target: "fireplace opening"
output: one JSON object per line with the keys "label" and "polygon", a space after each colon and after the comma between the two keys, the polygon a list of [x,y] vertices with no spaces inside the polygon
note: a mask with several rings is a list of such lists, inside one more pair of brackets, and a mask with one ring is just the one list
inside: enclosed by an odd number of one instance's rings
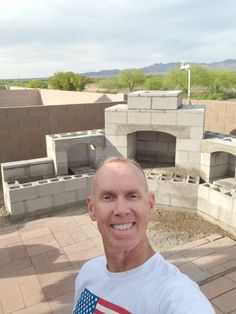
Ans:
{"label": "fireplace opening", "polygon": [[152,131],[138,131],[132,134],[134,135],[129,137],[135,139],[135,153],[133,149],[134,158],[141,163],[150,163],[155,164],[156,167],[175,167],[176,138],[174,136],[164,132]]}

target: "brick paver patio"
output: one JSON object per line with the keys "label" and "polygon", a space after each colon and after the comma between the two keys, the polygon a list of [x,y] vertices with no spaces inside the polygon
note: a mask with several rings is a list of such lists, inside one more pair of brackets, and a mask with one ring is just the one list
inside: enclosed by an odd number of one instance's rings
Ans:
{"label": "brick paver patio", "polygon": [[[53,216],[7,227],[0,228],[0,314],[12,313],[17,314],[71,314],[74,292],[74,281],[77,274],[84,262],[93,257],[103,254],[101,238],[96,226],[84,211],[68,210],[63,214],[57,214]],[[228,238],[217,234],[162,253],[168,260],[176,265],[194,280],[200,284],[201,289],[214,306],[217,314],[227,313],[236,314],[236,242]]]}

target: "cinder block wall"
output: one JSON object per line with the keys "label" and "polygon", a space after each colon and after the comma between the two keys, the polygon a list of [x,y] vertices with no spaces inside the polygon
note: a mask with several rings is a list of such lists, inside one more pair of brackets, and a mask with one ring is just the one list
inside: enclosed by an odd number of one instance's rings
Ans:
{"label": "cinder block wall", "polygon": [[21,160],[38,158],[46,156],[46,146],[45,135],[50,134],[77,131],[93,129],[100,129],[104,128],[104,109],[118,103],[116,102],[100,102],[98,103],[63,105],[57,105],[49,106],[45,105],[41,106],[0,108],[0,163]]}
{"label": "cinder block wall", "polygon": [[236,135],[236,100],[235,102],[231,101],[217,101],[197,100],[191,100],[192,104],[201,104],[206,106],[205,117],[205,131],[210,131],[214,132],[227,134]]}

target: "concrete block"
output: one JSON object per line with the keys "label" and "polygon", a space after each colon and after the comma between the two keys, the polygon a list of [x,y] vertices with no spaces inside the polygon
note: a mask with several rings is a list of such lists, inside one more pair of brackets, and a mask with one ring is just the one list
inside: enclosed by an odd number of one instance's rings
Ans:
{"label": "concrete block", "polygon": [[152,176],[148,176],[147,178],[148,188],[149,186],[149,191],[154,192],[157,190],[157,179],[153,178],[150,177]]}
{"label": "concrete block", "polygon": [[17,165],[15,166],[11,163],[2,163],[1,166],[2,178],[4,182],[9,181],[20,179],[30,178],[29,177],[29,169],[28,165],[21,165],[23,166]]}
{"label": "concrete block", "polygon": [[228,173],[228,164],[220,164],[222,165],[218,165],[212,166],[211,164],[210,171],[210,178],[213,179],[218,177],[222,177],[227,175]]}
{"label": "concrete block", "polygon": [[158,139],[158,133],[154,131],[140,131],[136,133],[136,140],[139,141],[155,141]]}
{"label": "concrete block", "polygon": [[38,210],[49,209],[51,209],[53,204],[52,201],[52,197],[50,196],[46,196],[44,197],[40,197],[35,199],[29,200],[26,201],[26,211],[29,212],[34,212]]}
{"label": "concrete block", "polygon": [[151,123],[151,114],[150,112],[140,111],[135,111],[133,110],[128,112],[128,124],[145,124],[150,125]]}
{"label": "concrete block", "polygon": [[55,179],[42,180],[38,182],[37,186],[38,194],[40,197],[45,196],[52,195],[56,194],[63,193],[65,189],[64,184],[64,182],[59,180],[59,178],[53,178]]}
{"label": "concrete block", "polygon": [[33,186],[32,183],[28,183],[21,185],[19,188],[9,187],[9,195],[10,201],[14,203],[17,202],[25,200],[34,199],[37,197],[37,190],[36,186]]}
{"label": "concrete block", "polygon": [[178,109],[182,104],[182,94],[180,94],[176,97],[157,97],[153,97],[152,102],[152,109],[156,110],[157,109],[165,109],[169,110],[174,109]]}
{"label": "concrete block", "polygon": [[201,160],[200,152],[189,152],[188,155],[188,163],[193,164],[199,164],[200,166],[200,158]]}
{"label": "concrete block", "polygon": [[146,141],[137,141],[136,143],[136,147],[137,151],[147,151],[148,149],[148,142]]}
{"label": "concrete block", "polygon": [[66,191],[74,191],[82,189],[86,189],[88,185],[88,177],[84,176],[75,175],[70,179],[64,179],[65,192]]}
{"label": "concrete block", "polygon": [[204,133],[204,128],[202,127],[194,127],[194,126],[192,127],[191,125],[190,130],[190,139],[203,139]]}
{"label": "concrete block", "polygon": [[183,195],[187,194],[189,196],[194,198],[197,197],[198,189],[198,185],[182,183],[183,182],[177,182],[160,180],[158,182],[158,189],[159,193],[166,193],[167,190],[168,192],[169,193],[174,195],[176,194]]}
{"label": "concrete block", "polygon": [[156,142],[151,141],[147,142],[147,149],[150,151],[163,152],[167,153],[168,151],[168,143],[160,142]]}
{"label": "concrete block", "polygon": [[175,153],[176,149],[176,143],[168,143],[168,152],[172,152]]}
{"label": "concrete block", "polygon": [[190,153],[183,151],[176,151],[175,160],[176,162],[176,166],[177,165],[181,163],[187,164],[188,162],[188,154]]}
{"label": "concrete block", "polygon": [[10,203],[8,208],[7,209],[7,210],[12,216],[22,214],[26,213],[25,212],[25,206],[24,201],[19,201],[21,202]]}
{"label": "concrete block", "polygon": [[198,152],[200,152],[201,141],[196,139],[177,139],[176,142],[176,150],[181,151]]}
{"label": "concrete block", "polygon": [[68,164],[66,163],[57,163],[55,166],[55,174],[58,175],[64,175],[68,174]]}
{"label": "concrete block", "polygon": [[152,112],[151,119],[151,124],[154,125],[176,125],[176,111],[174,111],[170,110],[172,111],[164,111]]}
{"label": "concrete block", "polygon": [[197,197],[188,197],[187,194],[185,195],[171,194],[170,192],[170,205],[172,206],[188,208],[195,209],[197,208]]}
{"label": "concrete block", "polygon": [[210,165],[211,158],[211,154],[207,153],[201,153],[201,165],[203,165],[209,167]]}
{"label": "concrete block", "polygon": [[194,109],[191,113],[191,109],[186,110],[184,109],[179,109],[177,112],[177,125],[192,126],[190,127],[194,126],[203,127],[204,125],[204,110],[201,111],[203,112],[195,112]]}
{"label": "concrete block", "polygon": [[226,152],[215,152],[211,154],[211,165],[216,165],[227,164],[229,160],[229,154]]}
{"label": "concrete block", "polygon": [[76,191],[69,191],[59,194],[57,194],[52,196],[53,202],[53,206],[55,207],[63,205],[66,205],[77,202],[76,201]]}
{"label": "concrete block", "polygon": [[233,198],[233,203],[232,214],[236,215],[236,198]]}
{"label": "concrete block", "polygon": [[220,197],[220,188],[215,186],[214,187],[212,186],[209,190],[209,199],[208,199],[210,203],[215,205],[218,206],[221,204],[219,203]]}
{"label": "concrete block", "polygon": [[105,127],[105,132],[106,136],[109,135],[115,135],[117,131],[117,123],[110,123],[107,121],[106,120]]}
{"label": "concrete block", "polygon": [[208,201],[209,197],[209,194],[210,184],[204,183],[205,184],[200,184],[198,187],[198,197],[206,201]]}
{"label": "concrete block", "polygon": [[106,158],[113,157],[118,157],[123,155],[116,149],[116,147],[111,146],[107,146],[106,149]]}
{"label": "concrete block", "polygon": [[30,177],[33,177],[47,175],[53,175],[54,173],[54,168],[53,161],[46,163],[31,164],[30,163],[29,170]]}
{"label": "concrete block", "polygon": [[125,135],[108,135],[106,138],[106,142],[108,145],[121,146],[126,146],[127,144],[127,136]]}
{"label": "concrete block", "polygon": [[216,219],[220,218],[219,217],[219,208],[218,206],[211,203],[210,203],[204,199],[203,199],[199,197],[197,203],[197,210],[204,213],[205,214]]}
{"label": "concrete block", "polygon": [[161,205],[170,206],[170,202],[171,196],[169,193],[159,193],[158,190],[155,194],[155,203],[159,205]]}
{"label": "concrete block", "polygon": [[220,208],[223,208],[228,211],[233,212],[233,197],[231,193],[229,192],[222,192],[218,193],[218,203]]}
{"label": "concrete block", "polygon": [[128,97],[128,108],[131,109],[151,109],[151,103],[152,99],[151,97],[139,96],[135,96],[131,94],[129,94]]}
{"label": "concrete block", "polygon": [[236,228],[236,215],[229,211],[224,208],[220,207],[219,208],[219,220],[224,223],[234,228]]}
{"label": "concrete block", "polygon": [[105,123],[112,123],[127,124],[128,120],[128,118],[127,111],[118,111],[120,112],[114,111],[109,111],[105,110]]}
{"label": "concrete block", "polygon": [[92,194],[91,193],[90,188],[86,188],[84,189],[80,189],[76,191],[76,199],[77,201],[81,201],[85,200],[86,201],[88,196]]}

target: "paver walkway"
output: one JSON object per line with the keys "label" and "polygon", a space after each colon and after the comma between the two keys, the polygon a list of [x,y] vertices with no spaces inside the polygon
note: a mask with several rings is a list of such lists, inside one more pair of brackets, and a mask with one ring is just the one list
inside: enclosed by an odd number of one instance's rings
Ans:
{"label": "paver walkway", "polygon": [[[102,242],[96,226],[84,212],[72,210],[61,214],[20,224],[16,224],[10,227],[0,228],[0,314],[12,313],[17,314],[70,314],[72,309],[74,290],[74,281],[77,273],[85,261],[95,256],[103,254]],[[228,238],[217,235],[213,235],[207,238],[190,243],[177,249],[171,249],[162,253],[169,261],[175,264],[184,272],[200,284],[202,290],[215,307],[217,314],[224,313],[236,313],[236,242]]]}

